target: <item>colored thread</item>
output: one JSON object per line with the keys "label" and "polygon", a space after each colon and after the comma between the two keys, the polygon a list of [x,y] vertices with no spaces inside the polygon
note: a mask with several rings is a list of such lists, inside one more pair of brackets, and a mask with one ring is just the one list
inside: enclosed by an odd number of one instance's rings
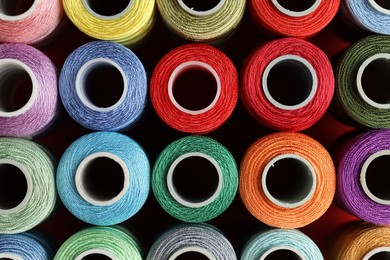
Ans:
{"label": "colored thread", "polygon": [[387,178],[384,172],[388,163],[390,144],[390,132],[386,130],[376,130],[364,133],[354,138],[344,150],[338,166],[338,191],[340,200],[346,209],[356,216],[368,222],[380,225],[389,225],[390,207],[390,194],[388,194],[388,189],[384,186],[387,182]]}
{"label": "colored thread", "polygon": [[300,39],[289,38],[285,38],[268,42],[257,49],[249,56],[244,65],[242,72],[242,86],[241,91],[243,103],[251,115],[260,122],[269,127],[279,130],[285,130],[298,131],[306,129],[313,125],[324,115],[328,108],[332,99],[334,90],[334,79],[332,67],[325,53],[317,47],[310,43]]}
{"label": "colored thread", "polygon": [[9,234],[20,233],[29,230],[43,222],[53,211],[56,203],[56,193],[54,179],[54,165],[50,158],[42,148],[33,142],[21,139],[11,138],[0,138],[0,176],[1,180],[0,213],[0,234]]}
{"label": "colored thread", "polygon": [[342,15],[348,19],[345,19],[347,23],[359,28],[362,30],[380,34],[390,35],[390,28],[389,30],[390,23],[390,8],[389,4],[385,1],[373,0],[353,0],[349,1],[343,0],[341,3],[341,8],[340,8]]}
{"label": "colored thread", "polygon": [[261,232],[253,236],[246,245],[241,256],[241,260],[261,259],[259,260],[276,259],[298,259],[317,260],[324,259],[320,250],[316,244],[307,236],[298,230],[290,230],[274,229],[265,232]]}
{"label": "colored thread", "polygon": [[390,56],[390,47],[389,49],[390,40],[389,36],[382,36],[377,35],[367,37],[353,44],[343,55],[336,71],[336,89],[335,94],[336,104],[345,115],[361,125],[372,128],[390,128],[390,98],[387,92],[387,84],[390,80],[387,72],[389,64],[388,59]]}
{"label": "colored thread", "polygon": [[56,118],[58,109],[57,73],[54,65],[50,59],[39,50],[27,45],[21,44],[6,43],[0,45],[0,85],[2,86],[0,92],[0,136],[25,137],[39,134],[50,126]]}
{"label": "colored thread", "polygon": [[0,258],[3,259],[20,260],[18,259],[31,260],[48,260],[53,259],[54,255],[54,251],[43,236],[38,233],[20,233],[22,234],[2,235],[0,237]]}
{"label": "colored thread", "polygon": [[145,70],[141,62],[135,54],[125,47],[113,42],[95,41],[86,44],[76,49],[66,60],[60,75],[59,83],[60,95],[63,103],[70,116],[81,125],[91,130],[104,131],[115,131],[122,130],[131,126],[139,119],[146,105],[147,91],[147,78]]}
{"label": "colored thread", "polygon": [[57,183],[58,193],[66,208],[75,216],[85,222],[95,225],[112,225],[120,223],[128,219],[138,212],[144,204],[149,194],[150,180],[150,173],[149,162],[147,157],[141,146],[132,139],[122,134],[107,132],[95,132],[84,136],[78,139],[69,146],[61,158],[57,171]]}
{"label": "colored thread", "polygon": [[61,0],[34,0],[29,7],[25,10],[22,9],[21,1],[3,1],[0,5],[0,42],[8,42],[30,44],[40,43],[50,37],[61,22],[64,15],[64,13]]}
{"label": "colored thread", "polygon": [[[202,222],[210,220],[216,217],[226,210],[232,202],[237,191],[238,185],[238,176],[237,167],[234,158],[226,148],[214,140],[206,137],[194,136],[188,136],[175,141],[166,147],[161,153],[157,159],[154,166],[152,176],[152,189],[157,200],[164,210],[172,216],[180,220],[188,222]],[[187,166],[183,165],[187,159]],[[210,184],[216,184],[210,188]],[[196,175],[193,179],[191,174]]]}
{"label": "colored thread", "polygon": [[[238,77],[236,69],[230,59],[224,54],[217,49],[211,46],[200,44],[188,44],[174,49],[164,56],[157,65],[151,78],[150,89],[151,100],[155,110],[159,117],[168,125],[174,129],[188,133],[204,134],[214,130],[221,126],[230,116],[234,109],[238,98]],[[214,79],[207,78],[203,81],[198,80],[198,85],[194,85],[193,82],[187,82],[179,81],[179,77],[185,75],[186,72],[205,72]],[[193,103],[199,102],[203,106],[192,107],[188,106],[193,104],[180,104],[178,101],[178,95],[176,91],[184,93],[193,93],[195,89],[195,93],[187,98]],[[210,101],[205,103],[205,99],[208,93],[212,92],[213,86],[215,90]],[[206,89],[201,87],[211,82],[216,84]],[[194,100],[197,93],[199,100]],[[193,78],[192,81],[197,81],[197,78]]]}
{"label": "colored thread", "polygon": [[113,41],[125,45],[132,45],[140,41],[149,33],[153,26],[155,18],[155,0],[150,0],[146,1],[142,0],[130,0],[101,3],[95,1],[85,0],[63,0],[64,9],[67,15],[74,24],[84,33],[96,39]]}
{"label": "colored thread", "polygon": [[272,34],[285,37],[290,37],[307,38],[312,36],[321,31],[325,26],[329,24],[337,12],[340,4],[340,0],[316,0],[300,2],[274,0],[270,1],[254,0],[250,0],[248,8],[255,23],[259,28],[263,29]]}
{"label": "colored thread", "polygon": [[129,259],[140,260],[142,259],[140,247],[138,243],[131,233],[124,229],[116,226],[111,227],[93,227],[87,228],[76,233],[66,240],[61,246],[54,258],[60,260],[71,260],[91,259],[94,257],[99,257],[106,259],[125,260]]}
{"label": "colored thread", "polygon": [[240,177],[239,192],[246,207],[253,216],[269,226],[281,228],[298,228],[308,225],[322,216],[331,204],[335,193],[336,185],[335,170],[332,159],[324,147],[315,140],[303,134],[286,132],[271,134],[264,137],[253,143],[244,156],[240,168]]}
{"label": "colored thread", "polygon": [[157,5],[164,22],[171,31],[180,37],[189,41],[207,43],[219,42],[229,37],[239,25],[244,15],[246,0],[227,0],[211,1],[208,3],[199,3],[199,1],[177,0],[157,0]]}
{"label": "colored thread", "polygon": [[211,225],[203,224],[183,224],[168,230],[164,233],[155,241],[150,250],[146,259],[149,260],[166,259],[173,260],[183,255],[196,253],[211,260],[224,260],[237,259],[236,254],[231,244],[222,233]]}
{"label": "colored thread", "polygon": [[380,227],[372,225],[368,223],[353,223],[355,224],[345,229],[339,233],[334,242],[330,252],[329,259],[341,259],[339,260],[356,259],[370,260],[379,259],[387,259],[390,254],[390,227]]}

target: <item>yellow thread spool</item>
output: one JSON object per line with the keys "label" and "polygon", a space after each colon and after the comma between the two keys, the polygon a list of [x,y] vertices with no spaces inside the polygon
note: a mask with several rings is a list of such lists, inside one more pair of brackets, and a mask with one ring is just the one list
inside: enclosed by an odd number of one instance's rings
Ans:
{"label": "yellow thread spool", "polygon": [[92,37],[97,39],[117,42],[124,45],[131,45],[137,43],[146,36],[153,26],[155,18],[155,0],[132,0],[110,1],[76,0],[63,0],[64,10],[69,18],[79,30]]}

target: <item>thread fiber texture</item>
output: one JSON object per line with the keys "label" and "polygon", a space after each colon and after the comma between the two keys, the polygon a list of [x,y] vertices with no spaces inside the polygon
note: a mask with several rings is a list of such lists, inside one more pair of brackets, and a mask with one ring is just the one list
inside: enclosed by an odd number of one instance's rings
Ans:
{"label": "thread fiber texture", "polygon": [[[324,214],[331,204],[336,190],[336,183],[335,168],[332,159],[327,151],[322,145],[312,138],[300,133],[286,133],[276,133],[265,136],[254,142],[246,152],[242,160],[240,168],[240,178],[239,191],[243,202],[251,214],[259,220],[268,225],[273,227],[284,228],[297,228],[305,226],[316,220]],[[275,204],[267,198],[262,187],[261,182],[263,171],[269,161],[278,156],[285,154],[293,154],[304,158],[310,163],[314,170],[316,177],[316,188],[311,198],[305,203],[299,206],[292,208],[285,208]]]}
{"label": "thread fiber texture", "polygon": [[[332,99],[334,91],[334,79],[332,67],[329,60],[324,52],[314,45],[304,40],[291,38],[285,38],[268,42],[256,49],[247,59],[243,67],[241,74],[241,93],[243,102],[248,112],[261,123],[271,128],[279,130],[300,131],[308,128],[313,125],[324,115],[328,108]],[[289,110],[278,107],[271,103],[264,93],[262,80],[264,72],[269,64],[275,59],[285,55],[294,55],[306,59],[312,66],[316,73],[318,82],[316,92],[310,101],[304,107]]]}
{"label": "thread fiber texture", "polygon": [[[131,126],[138,120],[144,110],[147,96],[147,76],[143,65],[136,55],[127,48],[116,43],[104,41],[94,41],[81,46],[71,53],[64,63],[60,76],[59,83],[60,95],[65,108],[73,119],[83,126],[89,129],[99,131],[115,131],[122,130]],[[123,70],[128,86],[127,92],[123,93],[125,99],[117,101],[116,106],[104,111],[93,109],[82,102],[76,90],[76,79],[79,71],[87,62],[101,58],[107,59],[117,64]],[[87,79],[85,84],[89,84]]]}
{"label": "thread fiber texture", "polygon": [[237,259],[236,254],[231,244],[222,233],[211,225],[203,224],[183,224],[168,230],[164,233],[155,241],[150,250],[146,259],[149,260],[168,259],[177,252],[185,248],[201,248],[208,252],[213,257],[208,259],[223,260],[230,260]]}
{"label": "thread fiber texture", "polygon": [[[61,0],[35,0],[29,10],[22,14],[18,15],[8,15],[7,6],[5,3],[0,6],[0,13],[2,14],[0,17],[0,42],[8,42],[30,44],[34,44],[42,42],[52,35],[52,34],[62,21],[64,14],[63,8]],[[17,4],[7,3],[11,6]],[[18,3],[22,1],[15,1]]]}
{"label": "thread fiber texture", "polygon": [[[149,33],[153,26],[155,18],[155,0],[135,0],[129,1],[130,7],[122,12],[113,16],[107,16],[97,15],[88,11],[82,0],[63,0],[63,3],[66,14],[79,30],[92,37],[101,40],[105,40],[117,42],[124,45],[133,45],[141,40]],[[113,2],[111,3],[114,5],[117,3]]]}
{"label": "thread fiber texture", "polygon": [[[67,209],[78,218],[85,222],[95,225],[112,225],[120,223],[128,219],[138,212],[144,204],[148,196],[150,187],[150,171],[149,162],[147,157],[141,146],[129,137],[118,133],[104,132],[95,132],[81,137],[71,144],[64,153],[58,165],[56,182],[59,196]],[[117,201],[110,205],[104,205],[100,206],[90,203],[81,197],[75,185],[75,174],[82,160],[91,155],[99,152],[105,152],[113,154],[120,158],[126,165],[129,172],[129,187],[123,196]],[[105,174],[109,175],[110,171]]]}
{"label": "thread fiber texture", "polygon": [[260,28],[274,35],[286,37],[290,37],[307,38],[312,36],[322,30],[325,26],[329,24],[336,14],[340,4],[340,0],[321,1],[318,7],[312,12],[302,16],[289,16],[278,10],[271,1],[255,0],[248,0],[248,9],[256,25]]}
{"label": "thread fiber texture", "polygon": [[25,205],[14,212],[5,212],[0,214],[0,234],[12,234],[19,233],[30,230],[41,223],[48,218],[53,211],[55,207],[57,196],[55,185],[54,175],[55,167],[51,159],[45,151],[45,150],[35,143],[27,140],[14,138],[0,138],[0,160],[11,160],[17,162],[25,168],[27,174],[31,179],[31,194]]}
{"label": "thread fiber texture", "polygon": [[[193,136],[189,136],[177,140],[166,147],[161,153],[157,159],[154,166],[152,176],[152,186],[153,192],[157,200],[164,210],[172,216],[180,220],[188,222],[202,222],[210,220],[216,217],[225,211],[232,202],[236,194],[238,187],[238,172],[235,160],[228,150],[222,145],[216,141],[207,137]],[[199,152],[207,155],[214,159],[221,169],[222,175],[222,187],[218,195],[209,204],[195,207],[190,207],[181,203],[171,196],[167,186],[167,177],[169,169],[175,160],[182,155],[193,152]]]}
{"label": "thread fiber texture", "polygon": [[140,260],[142,259],[140,247],[133,235],[123,228],[116,226],[110,227],[93,227],[87,228],[76,233],[65,241],[57,252],[54,258],[56,260],[72,260],[84,252],[95,249],[102,250],[116,257],[113,259],[121,260],[125,260],[129,259]]}
{"label": "thread fiber texture", "polygon": [[363,190],[361,185],[360,178],[361,170],[364,163],[370,156],[377,152],[384,150],[390,150],[390,131],[386,130],[373,130],[368,132],[361,134],[350,141],[342,154],[338,167],[338,192],[339,198],[345,208],[354,215],[367,222],[379,225],[390,225],[390,205],[384,205],[376,202],[369,198]]}
{"label": "thread fiber texture", "polygon": [[49,260],[53,259],[55,253],[52,247],[47,243],[46,238],[41,235],[37,233],[28,233],[26,232],[24,233],[8,235],[0,235],[0,254],[12,254],[21,257],[26,260]]}
{"label": "thread fiber texture", "polygon": [[217,12],[207,15],[194,15],[184,10],[179,4],[177,0],[157,0],[157,5],[164,22],[171,31],[180,37],[188,41],[207,43],[216,43],[229,37],[239,25],[244,14],[246,2],[245,0],[226,0],[222,7]]}
{"label": "thread fiber texture", "polygon": [[[223,53],[217,49],[211,46],[202,44],[188,44],[176,48],[171,51],[162,58],[154,69],[150,84],[150,94],[152,103],[155,110],[159,117],[168,125],[174,129],[187,133],[204,134],[215,130],[219,127],[229,118],[235,107],[238,97],[238,77],[236,69],[230,59]],[[221,88],[220,95],[213,107],[206,111],[195,114],[190,114],[179,109],[174,105],[168,94],[168,85],[170,77],[176,68],[185,62],[201,62],[209,65],[214,69],[220,80],[220,84]]]}
{"label": "thread fiber texture", "polygon": [[259,259],[263,256],[270,250],[276,247],[285,247],[292,248],[296,250],[306,258],[303,259],[312,260],[319,260],[324,259],[320,250],[316,244],[307,236],[298,230],[293,230],[274,229],[265,232],[261,232],[253,236],[248,242],[244,248],[241,257],[242,260],[246,260]]}
{"label": "thread fiber texture", "polygon": [[356,80],[357,72],[363,62],[370,57],[376,54],[383,53],[387,54],[390,53],[390,40],[389,36],[373,35],[375,36],[370,36],[354,43],[344,54],[339,64],[335,74],[336,80],[336,87],[335,96],[336,104],[345,115],[361,125],[372,128],[390,128],[390,113],[389,109],[375,107],[365,102],[358,92]]}
{"label": "thread fiber texture", "polygon": [[[54,121],[57,117],[59,100],[58,96],[57,77],[57,72],[53,63],[44,53],[33,47],[22,44],[6,43],[0,45],[0,62],[4,62],[5,60],[21,62],[31,70],[36,80],[37,95],[30,106],[26,108],[26,112],[11,116],[0,116],[0,136],[23,137],[36,135],[47,129]],[[6,72],[2,80],[5,88],[7,79],[16,76],[14,68],[10,68],[10,71]],[[12,94],[10,97],[10,103],[13,103]]]}

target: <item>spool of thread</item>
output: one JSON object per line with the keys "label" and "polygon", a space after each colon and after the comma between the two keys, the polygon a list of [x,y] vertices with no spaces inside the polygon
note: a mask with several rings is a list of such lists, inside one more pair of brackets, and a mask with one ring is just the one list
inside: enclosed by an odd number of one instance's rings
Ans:
{"label": "spool of thread", "polygon": [[298,228],[308,225],[322,216],[332,203],[336,188],[336,181],[335,170],[332,159],[326,149],[317,141],[303,134],[286,132],[287,133],[275,133],[262,137],[252,144],[243,157],[240,168],[240,177],[239,192],[246,207],[253,216],[269,226],[281,228]]}
{"label": "spool of thread", "polygon": [[342,153],[338,167],[338,193],[340,201],[347,210],[362,220],[379,225],[390,225],[390,195],[386,185],[388,178],[386,172],[390,156],[390,130],[374,130],[359,135],[350,141]]}
{"label": "spool of thread", "polygon": [[331,102],[334,91],[334,79],[332,67],[325,53],[314,45],[304,40],[291,38],[284,38],[267,42],[254,51],[247,59],[242,70],[242,86],[241,91],[243,103],[251,115],[260,122],[273,129],[282,130],[298,131],[306,129],[315,124],[325,113]]}
{"label": "spool of thread", "polygon": [[0,259],[21,260],[49,260],[53,259],[55,253],[53,249],[46,240],[41,234],[29,233],[19,233],[21,234],[3,235],[0,236]]}
{"label": "spool of thread", "polygon": [[52,35],[55,30],[60,24],[64,15],[64,13],[61,0],[39,0],[23,1],[18,0],[14,1],[3,1],[0,5],[0,42],[8,42],[30,44],[34,44],[42,42]]}
{"label": "spool of thread", "polygon": [[124,45],[133,45],[143,39],[149,33],[153,26],[155,18],[155,0],[125,0],[112,2],[84,0],[62,0],[66,14],[79,30],[92,37],[97,39],[117,42]]}
{"label": "spool of thread", "polygon": [[151,78],[150,89],[151,100],[155,110],[159,117],[168,125],[174,129],[187,133],[204,134],[212,131],[218,128],[229,118],[235,107],[238,97],[238,77],[236,69],[230,59],[223,53],[217,49],[211,46],[203,44],[189,44],[178,47],[171,51],[162,58],[157,65]]}
{"label": "spool of thread", "polygon": [[0,138],[0,234],[12,234],[24,232],[29,230],[43,222],[53,211],[56,203],[56,194],[54,176],[54,165],[47,153],[37,144],[27,140],[14,138]]}
{"label": "spool of thread", "polygon": [[0,126],[0,136],[23,137],[34,136],[40,133],[49,127],[56,118],[58,109],[57,73],[53,63],[45,54],[31,46],[20,44],[6,43],[0,45]]}
{"label": "spool of thread", "polygon": [[167,259],[171,260],[180,259],[187,259],[193,257],[190,259],[229,260],[233,260],[237,259],[236,254],[231,244],[222,233],[211,225],[203,224],[182,224],[168,230],[164,233],[155,241],[150,250],[146,259],[150,260]]}
{"label": "spool of thread", "polygon": [[341,59],[335,74],[336,80],[336,89],[335,94],[336,104],[345,115],[361,125],[372,128],[390,128],[390,96],[387,89],[388,83],[390,82],[389,69],[390,64],[388,60],[390,56],[390,36],[383,36],[375,35],[364,38],[350,46]]}
{"label": "spool of thread", "polygon": [[298,230],[292,230],[275,229],[264,232],[261,232],[253,236],[246,245],[241,256],[241,260],[249,260],[256,259],[265,260],[280,259],[311,260],[319,260],[324,259],[320,250],[316,244],[307,236]]}
{"label": "spool of thread", "polygon": [[95,225],[112,225],[120,223],[128,219],[138,212],[144,204],[148,196],[150,187],[150,171],[148,158],[140,145],[129,137],[118,133],[104,132],[95,132],[83,136],[72,143],[66,150],[61,158],[57,171],[57,183],[58,193],[64,205],[74,216],[87,223]]}
{"label": "spool of thread", "polygon": [[117,131],[122,130],[131,126],[139,119],[146,105],[147,91],[147,78],[145,70],[141,62],[135,54],[127,48],[116,43],[104,41],[94,41],[81,46],[69,55],[65,62],[60,75],[59,83],[60,95],[65,108],[73,119],[83,126],[89,129],[99,131]]}
{"label": "spool of thread", "polygon": [[138,260],[142,259],[140,247],[133,235],[123,228],[116,226],[110,227],[93,227],[87,228],[76,233],[65,241],[55,255],[54,260],[71,260],[94,259],[100,259],[123,260],[131,259]]}
{"label": "spool of thread", "polygon": [[329,259],[338,259],[342,260],[357,259],[369,260],[382,259],[388,259],[390,255],[390,227],[380,227],[372,225],[368,223],[354,223],[350,227],[346,228],[340,232],[334,241],[330,251]]}
{"label": "spool of thread", "polygon": [[205,1],[183,0],[157,0],[157,5],[163,20],[169,30],[179,37],[188,41],[206,43],[217,43],[222,41],[229,37],[236,29],[239,25],[243,17],[245,9],[246,1],[244,0],[227,0]]}
{"label": "spool of thread", "polygon": [[342,0],[340,10],[346,24],[367,32],[375,33],[379,34],[390,35],[390,5],[388,1],[374,0]]}
{"label": "spool of thread", "polygon": [[249,0],[248,4],[249,11],[254,22],[259,28],[266,31],[271,34],[284,37],[290,37],[307,38],[312,36],[321,31],[325,26],[329,24],[336,14],[340,4],[340,0],[321,0],[299,1],[294,1],[272,0],[268,1],[258,0]]}
{"label": "spool of thread", "polygon": [[225,211],[232,202],[236,194],[238,186],[238,173],[236,163],[233,157],[227,149],[215,140],[206,137],[194,136],[188,136],[175,141],[166,147],[161,153],[157,159],[154,166],[152,176],[152,189],[157,200],[164,210],[172,216],[180,220],[188,222],[202,222],[210,220],[216,217]]}

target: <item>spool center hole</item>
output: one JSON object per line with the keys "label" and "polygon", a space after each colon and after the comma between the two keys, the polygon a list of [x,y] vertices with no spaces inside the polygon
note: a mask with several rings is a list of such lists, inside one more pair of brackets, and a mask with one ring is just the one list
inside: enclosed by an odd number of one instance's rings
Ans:
{"label": "spool center hole", "polygon": [[390,200],[390,189],[388,188],[390,183],[390,175],[388,171],[390,163],[390,155],[383,155],[374,159],[369,165],[366,172],[366,183],[368,188],[373,195],[383,200]]}
{"label": "spool center hole", "polygon": [[369,260],[389,260],[390,258],[390,252],[386,251],[382,251],[384,252],[379,252],[375,254],[370,257],[369,256]]}
{"label": "spool center hole", "polygon": [[[298,105],[304,102],[310,95],[312,91],[313,87],[313,78],[309,69],[302,62],[295,60],[284,60],[278,62],[270,69],[267,81],[268,90],[273,99],[279,103],[288,106],[293,106]],[[304,1],[298,1],[301,2],[306,2]]]}
{"label": "spool center hole", "polygon": [[263,259],[266,260],[278,260],[282,259],[287,260],[302,260],[300,256],[294,252],[290,250],[286,249],[280,249],[272,252]]}
{"label": "spool center hole", "polygon": [[122,190],[124,186],[125,177],[124,176],[122,167],[117,162],[110,158],[106,157],[97,157],[86,164],[81,180],[86,194],[92,198],[97,201],[107,201],[112,199],[119,195]]}
{"label": "spool center hole", "polygon": [[95,253],[91,254],[89,254],[83,257],[82,260],[112,260],[111,258],[103,254]]}
{"label": "spool center hole", "polygon": [[200,252],[190,251],[188,252],[184,252],[176,257],[175,260],[209,260],[209,258],[201,253]]}
{"label": "spool center hole", "polygon": [[197,156],[192,156],[186,158],[179,162],[173,172],[172,179],[173,184],[176,191],[184,200],[189,201],[193,203],[199,203],[204,201],[212,196],[216,191],[218,187],[218,174],[214,165],[210,161],[205,158]]}
{"label": "spool center hole", "polygon": [[183,3],[189,8],[194,10],[195,11],[202,12],[211,10],[217,6],[220,2],[222,0],[182,0]]}
{"label": "spool center hole", "polygon": [[303,162],[299,160],[292,158],[282,158],[274,163],[269,169],[266,178],[266,185],[269,192],[275,199],[283,203],[288,204],[292,204],[300,202],[306,198],[310,194],[311,188],[312,190],[314,180],[309,167]]}
{"label": "spool center hole", "polygon": [[390,2],[387,0],[375,0],[373,1],[381,7],[385,9],[390,10]]}
{"label": "spool center hole", "polygon": [[284,8],[290,11],[298,12],[302,12],[307,10],[311,8],[316,2],[316,0],[307,0],[303,1],[289,0],[277,0],[278,3]]}
{"label": "spool center hole", "polygon": [[390,104],[390,87],[389,89],[390,81],[390,60],[384,58],[380,58],[374,60],[367,65],[363,72],[361,81],[363,90],[367,97],[377,103],[382,104]]}
{"label": "spool center hole", "polygon": [[190,110],[194,111],[203,109],[207,107],[212,103],[215,98],[217,94],[217,84],[216,80],[212,74],[208,71],[199,67],[187,69],[180,72],[173,84],[172,91],[174,97],[178,104],[184,108]]}
{"label": "spool center hole", "polygon": [[[116,104],[120,99],[124,91],[124,81],[121,72],[114,66],[111,64],[106,63],[102,64],[98,64],[94,66],[90,66],[85,72],[85,74],[82,80],[83,88],[84,95],[90,103],[97,107],[102,108],[108,108]],[[109,2],[107,1],[101,1],[104,2]]]}
{"label": "spool center hole", "polygon": [[15,16],[20,15],[28,11],[32,6],[35,1],[36,0],[12,0],[14,1],[6,0],[0,0],[0,13],[1,13],[8,16]]}
{"label": "spool center hole", "polygon": [[28,187],[27,181],[25,176],[21,170],[17,167],[11,164],[4,163],[0,165],[0,209],[4,210],[8,210],[14,208],[20,204],[26,196]]}
{"label": "spool center hole", "polygon": [[86,4],[91,8],[91,10],[100,15],[105,16],[114,16],[119,14],[124,11],[128,7],[131,2],[131,0],[118,0],[112,1],[92,0],[86,0]]}

